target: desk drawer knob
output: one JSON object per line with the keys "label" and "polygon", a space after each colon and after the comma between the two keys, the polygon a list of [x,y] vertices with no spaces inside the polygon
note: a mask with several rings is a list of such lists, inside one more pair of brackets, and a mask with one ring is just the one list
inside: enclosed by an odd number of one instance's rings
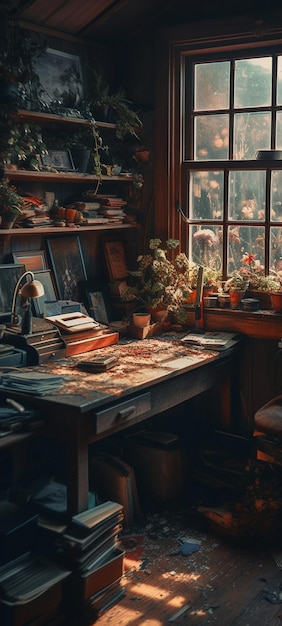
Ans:
{"label": "desk drawer knob", "polygon": [[121,410],[117,413],[117,419],[125,419],[131,415],[136,411],[136,406],[134,405],[129,407],[128,407]]}

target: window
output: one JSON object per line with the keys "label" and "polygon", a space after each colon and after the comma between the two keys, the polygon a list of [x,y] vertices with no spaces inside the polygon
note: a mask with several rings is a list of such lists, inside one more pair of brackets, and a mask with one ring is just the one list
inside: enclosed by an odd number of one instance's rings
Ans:
{"label": "window", "polygon": [[256,265],[266,274],[282,271],[282,159],[282,119],[282,55],[281,46],[259,48],[256,42],[256,48],[222,50],[206,53],[182,49],[179,62],[180,88],[179,108],[180,114],[179,128],[180,132],[180,211],[182,215],[182,238],[193,261],[214,267],[226,277],[242,265],[242,256],[253,254]]}

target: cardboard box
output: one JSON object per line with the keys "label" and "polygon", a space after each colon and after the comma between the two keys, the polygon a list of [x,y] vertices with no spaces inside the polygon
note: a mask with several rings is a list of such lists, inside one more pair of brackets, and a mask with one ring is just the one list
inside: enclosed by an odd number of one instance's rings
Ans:
{"label": "cardboard box", "polygon": [[133,467],[135,472],[138,492],[141,498],[162,504],[164,504],[180,497],[183,491],[184,481],[184,473],[183,454],[179,440],[176,435],[170,433],[149,431],[138,435],[128,437],[127,442],[126,457]]}

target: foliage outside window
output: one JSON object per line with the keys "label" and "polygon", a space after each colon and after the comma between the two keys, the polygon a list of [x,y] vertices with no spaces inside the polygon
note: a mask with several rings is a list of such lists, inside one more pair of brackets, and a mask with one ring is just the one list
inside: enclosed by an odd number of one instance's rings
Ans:
{"label": "foliage outside window", "polygon": [[218,52],[210,57],[185,53],[183,67],[184,96],[183,101],[182,190],[182,210],[186,217],[189,258],[195,262],[205,264],[222,271],[224,278],[244,265],[244,255],[252,255],[260,274],[275,275],[282,270],[282,161],[262,158],[258,151],[282,150],[282,57],[277,48],[258,49],[229,53]]}

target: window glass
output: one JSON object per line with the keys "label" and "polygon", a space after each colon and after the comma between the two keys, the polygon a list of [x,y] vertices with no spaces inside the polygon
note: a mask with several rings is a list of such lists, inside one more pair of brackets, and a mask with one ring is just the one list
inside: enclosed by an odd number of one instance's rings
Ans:
{"label": "window glass", "polygon": [[205,226],[192,226],[191,251],[191,257],[194,262],[211,268],[219,272],[222,270],[222,226],[212,226],[209,225]]}
{"label": "window glass", "polygon": [[280,111],[279,110],[276,114],[276,149],[282,149],[282,112]]}
{"label": "window glass", "polygon": [[282,171],[277,170],[272,172],[271,183],[270,214],[270,221],[282,221]]}
{"label": "window glass", "polygon": [[234,98],[234,104],[235,108],[269,106],[271,102],[272,68],[272,57],[265,57],[263,58],[246,59],[236,60],[235,63]]}
{"label": "window glass", "polygon": [[255,159],[257,150],[270,148],[271,138],[271,114],[264,112],[250,112],[244,113],[236,114],[234,118],[234,160],[249,159]]}
{"label": "window glass", "polygon": [[215,63],[204,63],[195,65],[195,110],[212,110],[227,109],[229,106],[230,80],[230,62],[217,62]]}
{"label": "window glass", "polygon": [[276,227],[270,228],[270,270],[274,272],[282,272],[282,228]]}
{"label": "window glass", "polygon": [[282,104],[282,56],[278,56],[277,63],[277,104],[280,105]]}
{"label": "window glass", "polygon": [[191,183],[190,187],[191,193],[190,205],[191,209],[191,219],[223,219],[223,172],[213,171],[198,171],[191,174]]}
{"label": "window glass", "polygon": [[243,220],[248,222],[261,220],[265,220],[265,211],[266,175],[265,171],[234,171],[229,173],[228,184],[228,214],[230,220]]}
{"label": "window glass", "polygon": [[253,261],[257,268],[261,268],[264,273],[265,267],[265,230],[261,227],[252,227],[237,225],[237,226],[228,226],[228,248],[227,269],[227,273],[230,274],[235,270],[248,265],[249,255],[252,255]]}
{"label": "window glass", "polygon": [[229,136],[229,120],[228,115],[201,115],[195,117],[195,139],[194,158],[200,160],[211,160],[226,159],[228,158]]}

